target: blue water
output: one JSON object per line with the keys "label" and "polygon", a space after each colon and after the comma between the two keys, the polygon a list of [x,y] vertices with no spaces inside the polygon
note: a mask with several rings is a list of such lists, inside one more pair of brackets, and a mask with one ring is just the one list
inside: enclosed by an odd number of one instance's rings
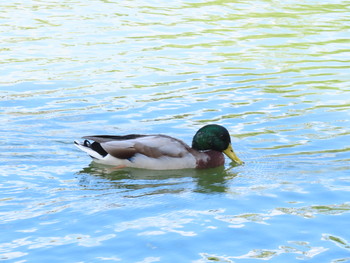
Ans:
{"label": "blue water", "polygon": [[[0,28],[0,124],[0,262],[225,262],[350,262],[349,211],[350,171],[350,96],[349,1],[343,1],[171,1],[52,1],[8,1],[1,3]],[[188,143],[199,128],[209,122],[223,125],[231,132],[234,149],[246,165],[235,167],[227,159],[224,167],[206,170],[152,171],[137,169],[112,170],[92,163],[88,156],[74,147],[73,141],[85,135],[99,134],[164,133],[181,139]]]}

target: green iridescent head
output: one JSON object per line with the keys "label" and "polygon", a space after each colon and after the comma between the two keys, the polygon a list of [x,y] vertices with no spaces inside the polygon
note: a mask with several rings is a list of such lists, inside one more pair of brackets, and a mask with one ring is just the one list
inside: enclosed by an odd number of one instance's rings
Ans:
{"label": "green iridescent head", "polygon": [[199,129],[193,138],[192,143],[192,148],[199,151],[213,150],[222,152],[226,154],[231,160],[238,164],[244,164],[237,156],[234,152],[231,145],[231,140],[230,135],[226,128],[222,126],[214,124],[209,124]]}

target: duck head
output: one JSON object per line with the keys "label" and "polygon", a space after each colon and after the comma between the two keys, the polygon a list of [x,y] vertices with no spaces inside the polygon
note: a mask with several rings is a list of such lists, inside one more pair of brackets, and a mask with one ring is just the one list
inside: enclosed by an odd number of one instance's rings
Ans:
{"label": "duck head", "polygon": [[230,135],[226,128],[222,126],[214,124],[209,124],[199,129],[193,138],[192,143],[192,148],[199,151],[213,150],[222,152],[230,158],[231,160],[240,165],[245,163],[239,159],[232,148]]}

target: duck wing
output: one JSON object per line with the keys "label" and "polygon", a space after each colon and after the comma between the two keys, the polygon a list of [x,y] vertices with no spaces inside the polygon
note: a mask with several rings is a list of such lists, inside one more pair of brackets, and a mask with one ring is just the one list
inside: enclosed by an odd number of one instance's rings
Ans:
{"label": "duck wing", "polygon": [[151,158],[159,158],[163,156],[174,157],[182,157],[189,153],[190,147],[180,140],[164,135],[141,135],[131,134],[133,135],[119,136],[102,135],[94,136],[86,136],[82,138],[95,141],[93,142],[90,147],[104,156],[108,154],[120,159],[129,159],[137,154],[141,154]]}
{"label": "duck wing", "polygon": [[95,142],[102,143],[112,141],[124,141],[136,139],[142,137],[146,137],[150,135],[133,134],[129,134],[129,135],[122,136],[112,135],[100,135],[86,136],[82,137],[82,138],[95,141]]}

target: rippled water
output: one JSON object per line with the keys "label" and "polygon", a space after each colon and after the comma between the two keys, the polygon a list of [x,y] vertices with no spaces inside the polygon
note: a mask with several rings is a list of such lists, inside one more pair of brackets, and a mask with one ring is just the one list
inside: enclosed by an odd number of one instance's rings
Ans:
{"label": "rippled water", "polygon": [[[16,262],[256,262],[264,259],[273,262],[350,262],[349,210],[350,110],[349,1],[273,1],[267,0],[245,1],[67,1],[9,1],[0,3],[0,61],[1,65],[0,94],[0,223],[0,261]],[[235,168],[227,161],[225,167],[210,170],[152,171],[129,169],[113,171],[108,168],[91,164],[88,156],[73,147],[72,141],[84,135],[97,134],[166,133],[189,142],[198,128],[207,123],[217,123],[226,126],[232,134],[236,152],[246,164]]]}

